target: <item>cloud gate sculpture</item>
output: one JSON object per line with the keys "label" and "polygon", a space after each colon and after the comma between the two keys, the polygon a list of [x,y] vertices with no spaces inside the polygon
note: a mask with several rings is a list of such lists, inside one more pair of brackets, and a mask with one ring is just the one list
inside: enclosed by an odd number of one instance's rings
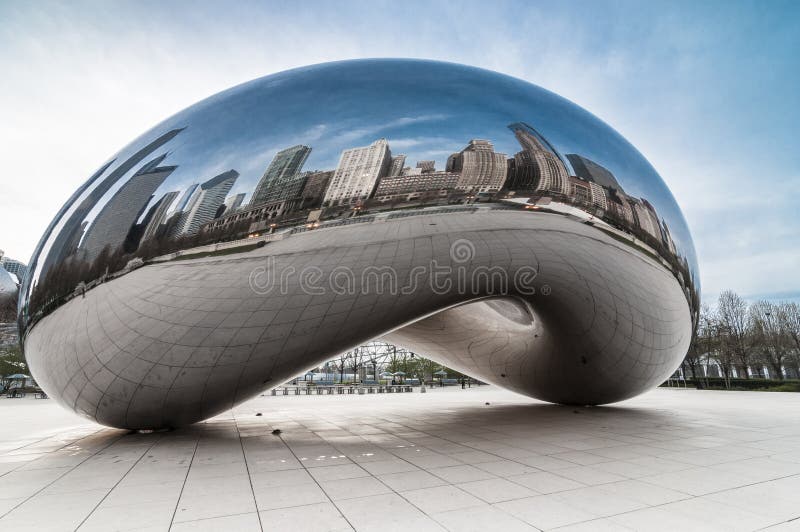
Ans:
{"label": "cloud gate sculpture", "polygon": [[570,404],[603,404],[629,398],[659,384],[678,367],[689,345],[698,306],[698,273],[690,233],[675,200],[652,166],[619,134],[585,110],[544,89],[504,75],[460,65],[414,60],[361,60],[316,65],[264,77],[210,97],[157,125],[108,160],[69,199],[43,234],[20,292],[19,324],[25,353],[36,382],[63,405],[104,425],[131,429],[173,427],[201,421],[369,340],[383,338],[477,378],[546,401]]}

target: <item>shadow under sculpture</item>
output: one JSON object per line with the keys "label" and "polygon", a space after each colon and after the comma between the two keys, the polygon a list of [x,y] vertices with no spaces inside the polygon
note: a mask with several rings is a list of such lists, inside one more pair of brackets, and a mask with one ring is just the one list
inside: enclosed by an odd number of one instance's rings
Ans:
{"label": "shadow under sculpture", "polygon": [[19,323],[26,357],[36,381],[58,402],[104,425],[131,429],[173,427],[203,420],[371,339],[383,338],[480,379],[546,401],[571,404],[600,404],[624,400],[661,383],[680,364],[689,344],[697,314],[699,285],[692,239],[676,202],[649,162],[613,129],[572,103],[531,84],[496,73],[459,65],[417,60],[360,60],[316,65],[264,77],[210,97],[157,125],[105,163],[65,204],[39,242],[20,293]]}

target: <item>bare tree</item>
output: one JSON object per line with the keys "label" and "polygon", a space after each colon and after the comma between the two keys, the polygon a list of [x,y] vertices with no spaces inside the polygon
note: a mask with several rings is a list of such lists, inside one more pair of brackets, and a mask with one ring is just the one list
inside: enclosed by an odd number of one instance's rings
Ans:
{"label": "bare tree", "polygon": [[360,348],[356,347],[353,351],[348,352],[350,364],[349,368],[350,367],[353,371],[353,383],[358,382],[358,376],[359,370],[363,364],[364,356]]}
{"label": "bare tree", "polygon": [[781,309],[779,313],[781,321],[781,326],[791,346],[790,358],[796,377],[800,378],[800,305],[794,302],[787,302],[780,305]]}
{"label": "bare tree", "polygon": [[338,356],[336,366],[340,373],[340,383],[343,383],[344,379],[344,373],[348,357],[348,352],[344,352]]}
{"label": "bare tree", "polygon": [[723,329],[724,335],[724,348],[729,351],[730,355],[739,367],[745,378],[749,378],[748,369],[750,364],[751,338],[749,325],[748,306],[744,299],[729,289],[721,293],[718,300],[717,317],[719,324]]}
{"label": "bare tree", "polygon": [[772,378],[783,380],[782,367],[788,353],[786,336],[781,326],[783,319],[780,306],[767,301],[759,301],[750,306],[750,315],[755,339],[760,345],[760,350],[765,362],[771,367]]}
{"label": "bare tree", "polygon": [[704,361],[705,371],[704,370],[706,387],[708,387],[708,379],[710,363],[714,349],[715,339],[714,331],[715,323],[715,317],[710,308],[706,305],[702,305],[700,311],[698,323],[698,334],[700,341],[698,346],[702,349],[701,358]]}

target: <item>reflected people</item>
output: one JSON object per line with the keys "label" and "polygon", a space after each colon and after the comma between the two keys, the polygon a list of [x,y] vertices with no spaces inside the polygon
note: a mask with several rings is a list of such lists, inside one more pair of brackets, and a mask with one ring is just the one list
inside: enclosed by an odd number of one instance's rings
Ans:
{"label": "reflected people", "polygon": [[471,376],[543,400],[568,404],[601,404],[624,400],[661,383],[680,363],[690,342],[699,304],[698,272],[691,236],[677,203],[653,167],[617,132],[577,105],[527,82],[468,66],[419,60],[359,60],[316,65],[267,76],[217,94],[169,118],[114,155],[70,197],[41,237],[20,293],[18,320],[30,371],[48,394],[70,409],[108,426],[149,429],[178,426],[206,419],[368,340],[381,339],[406,347]]}

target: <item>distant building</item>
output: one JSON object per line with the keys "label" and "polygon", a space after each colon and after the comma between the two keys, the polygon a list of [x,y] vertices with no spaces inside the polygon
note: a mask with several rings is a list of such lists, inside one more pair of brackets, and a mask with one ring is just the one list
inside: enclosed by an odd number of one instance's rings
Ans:
{"label": "distant building", "polygon": [[435,171],[435,161],[431,160],[426,160],[424,161],[418,161],[416,167],[421,170],[421,173],[431,173]]}
{"label": "distant building", "polygon": [[615,177],[610,171],[593,161],[577,154],[567,154],[566,157],[570,163],[576,176],[588,181],[594,182],[602,187],[622,190]]}
{"label": "distant building", "polygon": [[[71,213],[66,219],[61,218],[61,229],[56,234],[48,232],[47,238],[52,244],[44,262],[40,268],[40,274],[43,279],[51,267],[61,263],[70,256],[76,253],[88,225],[86,218],[94,206],[98,204],[101,199],[119,180],[143,160],[178,135],[184,128],[169,130],[119,164],[106,176],[106,171],[116,163],[116,159],[108,162],[90,177],[80,191],[88,193],[85,198]],[[66,211],[59,213],[59,217],[66,215]],[[32,264],[31,268],[37,268],[37,264]]]}
{"label": "distant building", "polygon": [[406,159],[406,155],[402,154],[392,157],[390,169],[388,176],[395,176],[400,175],[403,171]]}
{"label": "distant building", "polygon": [[0,266],[9,273],[15,275],[18,281],[21,283],[27,273],[28,269],[26,264],[22,262],[3,255],[2,251],[0,251]]}
{"label": "distant building", "polygon": [[324,198],[324,203],[329,206],[348,205],[370,198],[373,194],[379,179],[388,175],[391,165],[391,154],[388,142],[382,138],[365,147],[354,148],[343,151],[336,169]]}
{"label": "distant building", "polygon": [[157,236],[159,228],[164,224],[170,207],[179,195],[179,191],[173,191],[167,193],[154,204],[148,215],[149,219],[146,224],[142,237],[142,241],[146,241]]}
{"label": "distant building", "polygon": [[220,174],[200,185],[199,192],[191,200],[191,209],[187,205],[188,213],[181,232],[187,234],[193,234],[199,231],[201,226],[214,218],[218,209],[222,204],[239,175],[235,170],[230,170]]}
{"label": "distant building", "polygon": [[165,159],[166,153],[144,165],[126,182],[121,186],[105,204],[86,230],[86,235],[79,247],[84,253],[84,259],[91,263],[101,252],[107,246],[112,253],[122,245],[126,251],[135,251],[135,244],[128,241],[129,235],[157,189],[177,167],[173,166],[157,166]]}
{"label": "distant building", "polygon": [[581,179],[575,176],[569,176],[570,194],[571,198],[587,205],[593,205],[605,209],[607,208],[606,192],[603,188],[595,183]]}
{"label": "distant building", "polygon": [[630,204],[635,219],[639,227],[645,232],[657,240],[662,240],[662,235],[661,230],[657,215],[651,204],[645,200],[641,200],[629,197],[627,199]]}
{"label": "distant building", "polygon": [[393,197],[411,194],[411,193],[438,190],[451,190],[455,189],[461,176],[459,173],[451,172],[441,172],[406,174],[394,177],[386,177],[381,180],[376,190],[374,197],[380,200],[390,199]]}
{"label": "distant building", "polygon": [[471,192],[495,192],[501,189],[506,179],[507,166],[505,154],[494,152],[494,148],[491,142],[487,140],[474,139],[469,142],[468,146],[460,152],[452,154],[447,161],[446,171],[460,173],[460,178],[456,186],[460,190]]}
{"label": "distant building", "polygon": [[677,250],[675,244],[668,226],[665,221],[662,221],[661,228],[662,226],[662,239],[665,245],[669,251],[672,255],[677,255]]}
{"label": "distant building", "polygon": [[[302,173],[279,179],[279,183],[268,191],[263,197],[264,201],[259,203],[273,203],[279,201],[294,199],[300,196],[305,184],[307,177],[307,173]],[[251,203],[252,206],[256,205]]]}
{"label": "distant building", "polygon": [[227,198],[224,203],[225,207],[225,213],[229,213],[239,208],[243,203],[246,193],[241,193],[234,195]]}
{"label": "distant building", "polygon": [[278,152],[273,159],[255,188],[253,195],[250,201],[250,205],[256,205],[268,201],[268,196],[271,189],[282,186],[286,180],[290,179],[297,175],[301,170],[303,165],[311,152],[311,148],[303,145],[296,145]]}
{"label": "distant building", "polygon": [[334,171],[316,171],[312,172],[307,172],[304,186],[301,192],[302,208],[312,208],[319,207],[322,203]]}
{"label": "distant building", "polygon": [[569,174],[564,163],[555,149],[548,141],[531,126],[521,122],[509,124],[508,128],[514,133],[523,150],[514,155],[513,171],[509,176],[507,187],[511,190],[522,190],[534,192],[548,192],[569,195],[570,189]]}
{"label": "distant building", "polygon": [[298,197],[293,199],[264,203],[239,209],[229,215],[218,218],[208,222],[201,227],[201,231],[206,231],[229,230],[241,223],[247,222],[246,230],[251,231],[259,231],[267,228],[271,220],[284,217],[286,215],[297,210],[300,200]]}
{"label": "distant building", "polygon": [[607,201],[608,207],[607,212],[614,215],[623,221],[625,225],[629,227],[634,224],[634,218],[633,211],[630,204],[627,200],[629,197],[615,189],[609,189],[607,192]]}
{"label": "distant building", "polygon": [[180,235],[185,225],[189,215],[189,211],[194,202],[197,198],[199,194],[199,183],[194,183],[188,187],[179,200],[177,205],[167,219],[165,235],[172,238],[176,237]]}
{"label": "distant building", "polygon": [[607,194],[605,189],[597,183],[592,182],[588,182],[591,193],[592,203],[598,207],[605,210],[608,208]]}

